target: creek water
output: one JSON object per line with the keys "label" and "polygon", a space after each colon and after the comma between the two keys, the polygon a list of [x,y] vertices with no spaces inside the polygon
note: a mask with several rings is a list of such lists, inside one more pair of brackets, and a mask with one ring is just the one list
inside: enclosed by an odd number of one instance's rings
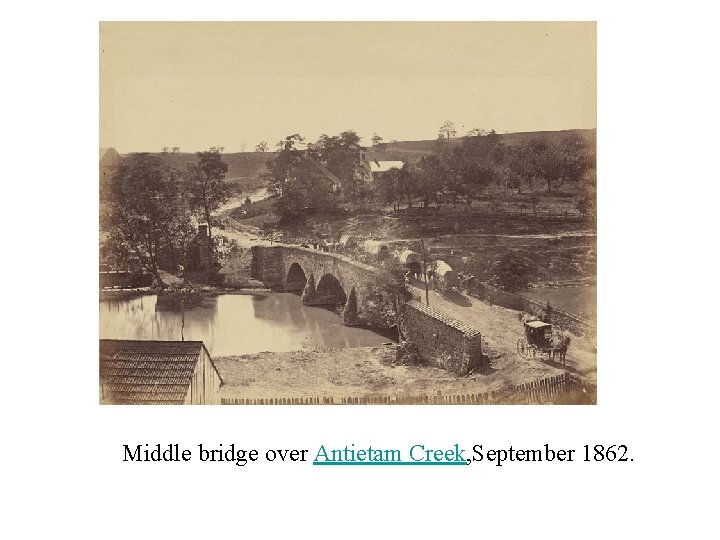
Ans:
{"label": "creek water", "polygon": [[265,351],[279,352],[309,348],[334,348],[376,346],[389,341],[389,337],[368,329],[343,326],[341,317],[333,311],[320,307],[309,307],[302,304],[298,295],[290,293],[271,293],[264,295],[239,295],[235,294],[197,295],[183,301],[182,306],[178,297],[145,295],[130,298],[100,300],[100,339],[172,340],[202,340],[212,357],[249,354]]}

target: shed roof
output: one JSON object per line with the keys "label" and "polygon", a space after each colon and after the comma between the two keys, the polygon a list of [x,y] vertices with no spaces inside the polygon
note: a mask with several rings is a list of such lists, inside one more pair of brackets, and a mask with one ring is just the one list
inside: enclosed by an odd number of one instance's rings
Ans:
{"label": "shed roof", "polygon": [[202,341],[149,341],[100,339],[100,378],[106,398],[109,402],[119,404],[183,404],[194,370],[203,350],[207,351]]}

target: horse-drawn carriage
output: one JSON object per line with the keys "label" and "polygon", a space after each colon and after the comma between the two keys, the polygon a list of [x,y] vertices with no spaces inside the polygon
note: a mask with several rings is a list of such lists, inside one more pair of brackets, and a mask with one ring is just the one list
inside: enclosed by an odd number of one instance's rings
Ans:
{"label": "horse-drawn carriage", "polygon": [[565,336],[559,327],[554,327],[550,324],[539,320],[523,320],[525,334],[525,338],[520,338],[517,342],[517,351],[523,358],[530,359],[539,359],[542,354],[548,354],[548,360],[553,359],[557,356],[565,365],[565,355],[571,338]]}

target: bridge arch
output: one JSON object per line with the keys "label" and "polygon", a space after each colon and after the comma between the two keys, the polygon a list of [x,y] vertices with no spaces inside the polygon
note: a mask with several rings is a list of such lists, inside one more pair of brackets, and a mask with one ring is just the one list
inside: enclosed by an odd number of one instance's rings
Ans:
{"label": "bridge arch", "polygon": [[285,290],[289,292],[301,292],[304,288],[307,281],[307,277],[304,270],[297,262],[293,262],[290,267],[287,273],[286,280]]}
{"label": "bridge arch", "polygon": [[321,278],[316,287],[316,304],[323,304],[344,305],[347,301],[347,296],[340,281],[332,274],[326,273]]}

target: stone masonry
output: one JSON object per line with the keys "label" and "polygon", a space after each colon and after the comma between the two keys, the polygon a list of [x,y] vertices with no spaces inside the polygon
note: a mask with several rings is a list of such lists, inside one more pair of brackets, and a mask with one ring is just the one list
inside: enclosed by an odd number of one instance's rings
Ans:
{"label": "stone masonry", "polygon": [[482,345],[480,332],[450,317],[432,309],[416,301],[405,304],[401,318],[401,329],[403,337],[416,345],[421,356],[433,364],[460,375],[466,375],[472,368],[478,368],[482,366]]}

